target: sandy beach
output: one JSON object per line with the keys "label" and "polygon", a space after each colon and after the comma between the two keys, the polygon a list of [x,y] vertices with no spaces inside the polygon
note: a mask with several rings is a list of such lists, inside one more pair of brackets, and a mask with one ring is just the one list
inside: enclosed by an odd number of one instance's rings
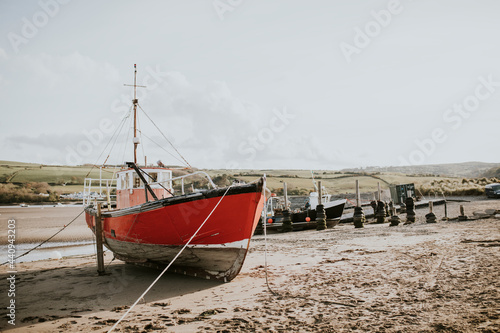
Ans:
{"label": "sandy beach", "polygon": [[[0,207],[0,217],[3,221],[12,218],[16,220],[16,243],[34,243],[42,241],[50,237],[64,226],[69,224],[74,218],[75,220],[71,225],[56,236],[50,241],[55,242],[65,242],[88,241],[93,239],[92,233],[86,224],[84,214],[79,215],[83,210],[83,206],[65,206],[57,207],[46,205],[40,206],[34,205],[29,207],[9,206]],[[0,235],[7,235],[7,223],[0,223]],[[0,237],[0,245],[7,244],[7,237]]]}
{"label": "sandy beach", "polygon": [[[240,331],[277,332],[498,332],[500,328],[500,220],[498,216],[460,222],[456,220],[428,224],[423,217],[429,210],[417,209],[417,223],[392,227],[387,224],[366,224],[364,229],[355,229],[352,224],[342,224],[324,231],[306,231],[267,235],[267,262],[269,289],[266,284],[265,255],[266,242],[264,236],[255,236],[242,271],[232,282],[222,283],[167,273],[118,326],[116,332],[236,332]],[[0,268],[2,304],[0,329],[10,332],[107,332],[160,273],[156,270],[128,265],[112,258],[112,254],[105,252],[108,276],[97,276],[94,256],[76,256],[53,260],[18,263],[15,284],[16,317],[14,326],[7,323],[8,287],[6,265]],[[463,203],[467,215],[490,209],[500,210],[500,199]],[[80,239],[89,235],[90,231],[75,221],[75,227],[66,229],[62,239]],[[455,218],[459,213],[459,203],[449,203],[448,215]],[[434,211],[440,220],[444,215],[443,206],[437,206]],[[39,233],[38,227],[25,225],[34,236]],[[56,230],[59,225],[55,223],[49,229]],[[5,227],[1,237],[6,238]]]}

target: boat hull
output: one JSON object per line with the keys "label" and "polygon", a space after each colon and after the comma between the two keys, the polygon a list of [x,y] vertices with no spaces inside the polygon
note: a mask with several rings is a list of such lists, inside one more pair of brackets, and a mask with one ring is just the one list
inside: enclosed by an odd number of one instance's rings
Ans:
{"label": "boat hull", "polygon": [[[264,201],[263,190],[264,178],[256,183],[230,187],[225,196],[226,188],[206,191],[163,199],[124,209],[106,212],[102,212],[103,237],[105,246],[111,250],[117,258],[124,261],[148,266],[161,267],[172,262],[174,271],[205,278],[212,278],[224,281],[230,281],[239,273],[247,253],[251,237],[260,217]],[[86,218],[88,226],[95,231],[96,208],[89,206],[86,210]],[[176,257],[192,237],[192,239],[181,254]],[[196,234],[197,230],[206,219],[204,226]],[[214,209],[220,200],[219,205]]]}
{"label": "boat hull", "polygon": [[[339,218],[342,216],[344,208],[346,202],[345,198],[340,200],[332,201],[324,204],[325,211],[327,220],[331,220]],[[292,222],[297,223],[306,221],[306,217],[309,217],[311,221],[315,221],[317,213],[315,209],[309,210],[293,213],[291,214]]]}
{"label": "boat hull", "polygon": [[[316,215],[316,210],[309,210],[305,211],[295,212],[291,214],[292,223],[292,227],[294,231],[313,229],[317,228]],[[324,204],[326,216],[326,224],[327,228],[331,228],[337,225],[340,221],[342,215],[346,201],[346,199],[332,201]],[[281,214],[280,216],[276,216],[272,219],[272,223],[267,223],[266,226],[267,230],[277,232],[282,232],[282,225],[283,217]],[[259,227],[257,233],[262,234],[262,227]],[[309,217],[310,221],[306,221],[307,217]]]}

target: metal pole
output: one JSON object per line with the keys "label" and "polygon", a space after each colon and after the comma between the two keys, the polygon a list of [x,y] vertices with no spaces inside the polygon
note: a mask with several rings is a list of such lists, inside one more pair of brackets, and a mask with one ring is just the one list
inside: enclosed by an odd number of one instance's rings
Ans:
{"label": "metal pole", "polygon": [[96,246],[97,248],[97,269],[98,275],[104,275],[105,273],[103,251],[103,235],[102,224],[101,207],[101,203],[97,203],[97,215],[95,221]]}
{"label": "metal pole", "polygon": [[360,207],[360,201],[359,184],[359,180],[354,181],[356,182],[356,207]]}

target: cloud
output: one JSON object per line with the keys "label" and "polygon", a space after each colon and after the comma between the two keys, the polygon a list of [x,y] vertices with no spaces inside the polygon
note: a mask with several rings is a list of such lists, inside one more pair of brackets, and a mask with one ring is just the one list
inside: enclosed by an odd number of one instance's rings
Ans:
{"label": "cloud", "polygon": [[[264,111],[257,105],[234,96],[226,82],[218,81],[211,81],[200,87],[190,83],[185,76],[178,72],[167,72],[161,85],[147,96],[147,101],[143,105],[148,105],[146,112],[154,117],[158,125],[167,136],[174,138],[180,149],[199,151],[192,159],[206,162],[228,158],[226,153],[232,149],[236,150],[237,143],[258,130],[259,119],[264,115]],[[205,154],[209,156],[199,156]]]}
{"label": "cloud", "polygon": [[0,60],[8,60],[9,58],[6,52],[3,48],[0,48]]}
{"label": "cloud", "polygon": [[5,140],[6,143],[14,148],[19,149],[33,148],[40,149],[49,149],[59,151],[64,150],[65,146],[69,145],[73,142],[77,142],[80,140],[84,139],[84,136],[79,134],[74,133],[58,134],[46,133],[34,136],[24,135],[18,135],[7,137]]}
{"label": "cloud", "polygon": [[83,82],[86,84],[92,82],[94,85],[96,78],[102,78],[112,81],[119,81],[119,77],[118,70],[108,63],[100,63],[87,56],[82,55],[78,51],[68,55],[52,55],[44,53],[37,55],[25,55],[19,58],[19,64],[28,67],[25,69],[36,82],[42,82],[52,88],[57,86],[62,87],[68,83]]}

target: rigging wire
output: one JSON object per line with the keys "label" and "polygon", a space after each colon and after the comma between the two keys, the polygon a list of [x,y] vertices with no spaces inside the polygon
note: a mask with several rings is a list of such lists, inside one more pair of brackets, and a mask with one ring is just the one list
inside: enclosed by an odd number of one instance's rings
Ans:
{"label": "rigging wire", "polygon": [[139,129],[137,130],[142,133],[140,134],[145,136],[143,137],[145,137],[153,143],[155,144],[161,149],[170,155],[175,159],[181,163],[185,163],[176,156],[167,150],[162,146],[156,142],[151,138],[145,134],[140,130]]}
{"label": "rigging wire", "polygon": [[146,116],[156,128],[165,139],[177,153],[189,167],[190,168],[192,169],[192,167],[189,163],[183,156],[175,147],[172,143],[159,128],[156,124],[143,109],[139,103],[138,105],[139,107],[143,112]]}
{"label": "rigging wire", "polygon": [[149,291],[164,274],[170,267],[195,237],[211,216],[225,197],[229,190],[233,185],[230,185],[212,210],[195,232],[182,248],[177,254],[170,262],[168,265],[158,276],[152,283],[134,303],[127,311],[114,325],[108,332],[109,333],[113,331],[117,326],[130,312],[138,303]]}
{"label": "rigging wire", "polygon": [[[74,219],[67,224],[65,225],[58,231],[47,239],[43,241],[39,244],[33,248],[22,254],[14,258],[13,260],[17,260],[17,259],[22,257],[28,254],[41,246],[50,240],[65,229],[80,217],[84,211],[83,209]],[[3,265],[10,262],[12,261],[7,261],[5,262],[0,264],[1,267]]]}
{"label": "rigging wire", "polygon": [[126,122],[125,123],[126,118],[130,117],[130,109],[129,112],[126,117],[123,118],[119,125],[120,129],[115,138],[115,140],[109,151],[108,155],[103,163],[104,166],[105,164],[109,158],[113,150],[114,146],[115,146],[120,134],[124,127]]}
{"label": "rigging wire", "polygon": [[130,121],[129,130],[127,132],[127,136],[125,141],[123,145],[123,153],[121,161],[125,161],[125,157],[127,145],[131,131],[133,121],[133,117],[130,117]]}
{"label": "rigging wire", "polygon": [[[105,151],[109,144],[112,140],[116,133],[116,137],[118,137],[119,133],[116,132],[120,129],[120,133],[121,131],[122,126],[121,124],[124,123],[126,118],[129,117],[130,113],[130,109],[129,111],[129,114],[121,120],[120,125],[116,128],[113,134],[108,142],[101,152],[95,163],[94,163],[89,171],[85,177],[86,178],[90,175],[91,171],[95,168],[95,166]],[[106,162],[109,157],[109,154],[108,157],[106,158]],[[116,143],[116,138],[115,141]]]}
{"label": "rigging wire", "polygon": [[[143,142],[142,135],[142,131],[139,130],[139,128],[141,128],[140,124],[140,120],[138,116],[137,117],[138,126],[137,130],[139,131],[140,138],[140,142]],[[144,150],[144,144],[141,144],[141,148],[143,156],[144,161],[145,159],[145,155],[146,157]]]}

